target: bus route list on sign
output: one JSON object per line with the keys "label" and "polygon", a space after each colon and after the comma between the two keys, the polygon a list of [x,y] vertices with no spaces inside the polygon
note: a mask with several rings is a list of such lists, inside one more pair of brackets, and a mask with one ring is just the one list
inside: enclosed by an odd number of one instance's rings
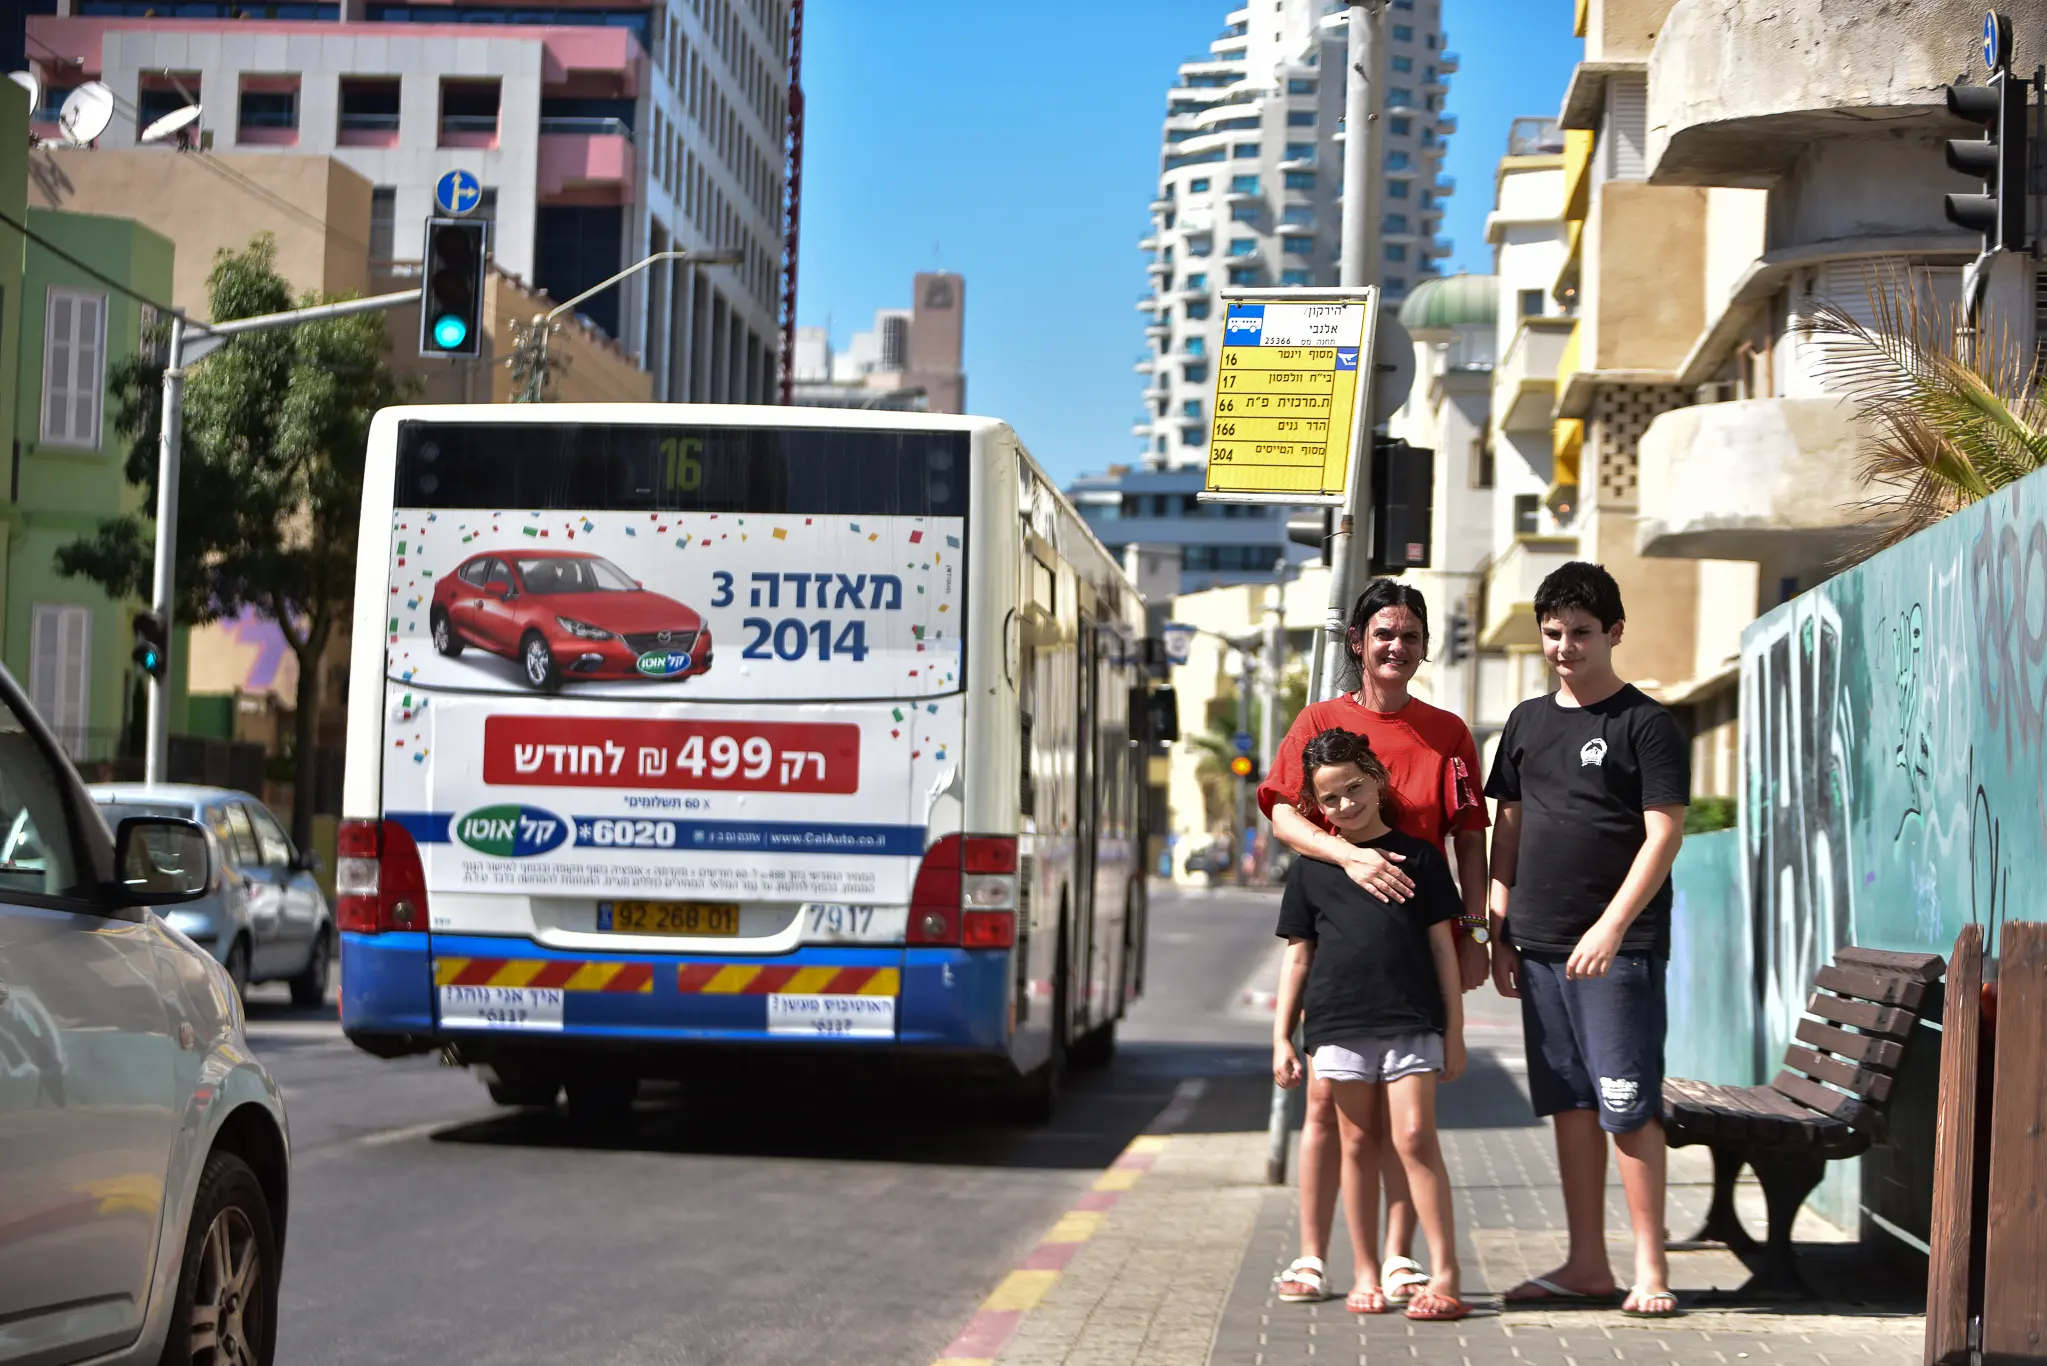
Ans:
{"label": "bus route list on sign", "polygon": [[1216,380],[1205,489],[1210,498],[1326,503],[1342,502],[1351,463],[1351,439],[1367,308],[1363,299],[1274,303],[1230,302]]}

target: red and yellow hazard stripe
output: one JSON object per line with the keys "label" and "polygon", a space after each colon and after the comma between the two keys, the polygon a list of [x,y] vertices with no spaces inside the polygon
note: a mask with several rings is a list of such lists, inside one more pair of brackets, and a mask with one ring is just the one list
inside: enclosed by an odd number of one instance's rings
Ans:
{"label": "red and yellow hazard stripe", "polygon": [[897,996],[900,990],[900,973],[897,968],[845,967],[694,963],[681,965],[678,971],[678,989],[682,994],[759,995],[763,994]]}
{"label": "red and yellow hazard stripe", "polygon": [[436,986],[487,986],[557,988],[569,991],[616,993],[651,993],[654,968],[646,963],[454,957],[434,958],[434,979]]}

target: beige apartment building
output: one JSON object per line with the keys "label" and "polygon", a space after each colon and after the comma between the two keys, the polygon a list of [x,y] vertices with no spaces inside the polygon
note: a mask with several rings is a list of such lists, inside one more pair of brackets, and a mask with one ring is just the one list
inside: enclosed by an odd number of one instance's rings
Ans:
{"label": "beige apartment building", "polygon": [[[1826,303],[1873,321],[1872,288],[1952,307],[1978,240],[1944,221],[1942,195],[1971,187],[1945,167],[1940,141],[1968,131],[1945,114],[1941,86],[1956,79],[1982,80],[1978,10],[1947,0],[1905,6],[1790,0],[1762,24],[1741,0],[1577,0],[1573,22],[1586,47],[1560,103],[1561,151],[1521,119],[1499,164],[1487,237],[1494,247],[1500,326],[1491,415],[1494,517],[1480,622],[1480,687],[1473,725],[1484,734],[1519,700],[1553,686],[1540,658],[1530,605],[1541,578],[1569,558],[1597,559],[1616,573],[1631,611],[1621,670],[1678,712],[1694,734],[1695,793],[1728,797],[1735,791],[1740,632],[1759,614],[1837,572],[1868,538],[1855,471],[1862,431],[1825,378],[1800,324]],[[2031,262],[2011,261],[1991,281],[1993,323],[2032,346],[2035,300]],[[2047,27],[2047,0],[2014,7],[2020,33]]]}
{"label": "beige apartment building", "polygon": [[[208,317],[206,280],[218,252],[243,249],[258,232],[276,237],[278,272],[305,293],[366,295],[417,287],[419,263],[379,259],[372,251],[373,186],[363,176],[331,156],[269,153],[180,153],[165,147],[90,150],[46,142],[29,152],[29,204],[33,207],[138,218],[175,243],[175,270],[170,304],[196,318]],[[190,637],[189,681],[194,726],[219,738],[263,742],[274,753],[290,730],[299,670],[276,625],[251,615],[193,630]],[[474,361],[418,357],[418,307],[395,309],[388,316],[393,367],[422,381],[421,402],[510,402],[513,380],[502,359],[512,344],[512,326],[554,306],[530,285],[494,267],[486,280],[482,352]],[[638,367],[610,338],[579,324],[568,324],[551,346],[566,361],[549,392],[560,401],[643,402],[651,400],[654,376]],[[322,744],[340,745],[344,722],[348,644],[343,635],[328,649]]]}

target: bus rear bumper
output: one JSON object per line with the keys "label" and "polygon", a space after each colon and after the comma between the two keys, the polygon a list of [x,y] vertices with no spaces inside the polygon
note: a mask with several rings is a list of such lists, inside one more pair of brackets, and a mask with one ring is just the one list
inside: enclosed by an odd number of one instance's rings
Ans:
{"label": "bus rear bumper", "polygon": [[[829,1051],[978,1056],[1005,1063],[1009,1057],[1011,956],[1005,951],[812,945],[778,957],[599,954],[551,949],[524,939],[395,932],[373,935],[343,933],[341,949],[341,1014],[344,1033],[361,1049],[388,1058],[452,1045],[462,1054],[487,1055],[509,1049],[612,1041],[634,1052],[809,1046]],[[559,1019],[542,1028],[443,1027],[435,974],[478,983],[532,980],[536,961],[558,975],[575,963],[600,970],[577,973],[563,993]],[[825,996],[849,990],[892,1000],[893,1032],[853,1037],[827,1037],[794,1028],[769,1002],[782,990]]]}

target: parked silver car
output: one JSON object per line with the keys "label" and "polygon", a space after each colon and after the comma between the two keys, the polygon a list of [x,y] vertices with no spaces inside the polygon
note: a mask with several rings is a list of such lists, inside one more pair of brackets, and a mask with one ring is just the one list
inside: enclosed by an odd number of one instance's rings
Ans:
{"label": "parked silver car", "polygon": [[14,681],[0,668],[0,828],[8,832],[0,864],[0,1198],[0,1360],[32,1362],[272,1362],[289,1181],[288,1131],[279,1089],[247,1045],[239,999],[224,968],[152,909],[193,904],[214,881],[213,839],[192,821],[149,814],[120,818],[112,831]]}
{"label": "parked silver car", "polygon": [[314,1007],[325,999],[336,944],[332,910],[317,879],[318,856],[296,850],[280,823],[260,800],[244,792],[199,786],[120,784],[90,788],[111,826],[130,815],[173,816],[201,823],[215,840],[223,872],[207,896],[166,915],[172,924],[214,955],[226,968],[240,991],[259,981],[287,980],[294,1004]]}

